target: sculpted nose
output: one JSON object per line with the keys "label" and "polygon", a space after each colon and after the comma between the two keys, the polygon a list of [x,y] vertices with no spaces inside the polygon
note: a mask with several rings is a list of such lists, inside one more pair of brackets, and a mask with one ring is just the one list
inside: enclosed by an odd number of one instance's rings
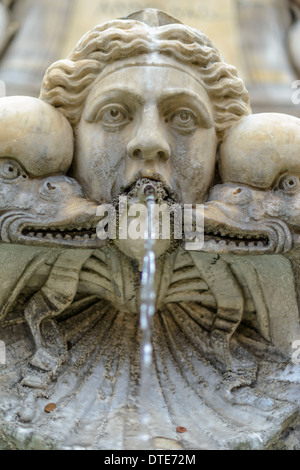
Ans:
{"label": "sculpted nose", "polygon": [[132,159],[149,160],[159,159],[160,160],[168,160],[170,157],[171,151],[165,136],[163,126],[158,114],[156,111],[143,112],[143,116],[136,133],[132,140],[128,143],[127,150],[129,155]]}
{"label": "sculpted nose", "polygon": [[252,194],[250,189],[246,187],[240,186],[237,187],[230,191],[229,196],[229,200],[232,204],[243,205],[248,204],[251,202],[252,198]]}
{"label": "sculpted nose", "polygon": [[47,193],[50,195],[55,193],[56,191],[57,193],[57,186],[54,181],[50,178],[46,180],[42,186],[41,190],[43,193]]}
{"label": "sculpted nose", "polygon": [[232,205],[242,205],[249,204],[252,200],[253,197],[252,192],[250,189],[244,186],[234,186],[224,183],[226,184],[216,185],[211,191],[208,201],[218,201],[222,203],[228,203]]}

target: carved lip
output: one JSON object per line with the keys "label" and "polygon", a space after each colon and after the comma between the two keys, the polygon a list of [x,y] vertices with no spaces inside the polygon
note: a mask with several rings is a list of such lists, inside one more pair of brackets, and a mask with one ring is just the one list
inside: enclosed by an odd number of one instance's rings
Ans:
{"label": "carved lip", "polygon": [[79,223],[78,226],[54,226],[27,224],[22,226],[20,229],[19,241],[27,242],[30,244],[47,246],[54,245],[60,245],[79,248],[81,247],[92,248],[103,245],[103,241],[97,238],[96,228],[98,222],[93,221],[88,223],[82,224]]}
{"label": "carved lip", "polygon": [[270,232],[262,230],[260,231],[246,231],[236,230],[232,227],[229,231],[226,226],[216,227],[212,227],[206,226],[204,233],[204,245],[202,251],[209,252],[213,252],[239,254],[257,254],[272,253],[276,251],[276,243]]}
{"label": "carved lip", "polygon": [[142,179],[147,179],[151,181],[160,183],[163,185],[164,189],[170,198],[176,200],[175,194],[174,192],[166,182],[166,180],[159,174],[155,173],[151,175],[141,172],[137,177],[133,179],[126,185],[121,190],[125,193],[129,193],[134,186],[137,182],[138,181]]}
{"label": "carved lip", "polygon": [[292,246],[292,235],[287,225],[282,221],[278,219],[269,219],[257,220],[250,218],[247,214],[233,206],[228,206],[218,201],[209,202],[204,205],[204,244],[199,251],[214,253],[227,254],[256,255],[281,253],[288,252]]}

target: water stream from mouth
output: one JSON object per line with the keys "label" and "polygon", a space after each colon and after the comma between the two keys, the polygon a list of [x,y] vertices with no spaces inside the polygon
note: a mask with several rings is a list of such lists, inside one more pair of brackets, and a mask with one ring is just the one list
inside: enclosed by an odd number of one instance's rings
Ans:
{"label": "water stream from mouth", "polygon": [[148,213],[147,227],[145,237],[145,254],[143,262],[141,281],[140,325],[142,338],[141,341],[141,368],[140,391],[140,444],[142,449],[152,449],[152,439],[149,431],[151,402],[150,400],[151,378],[151,371],[153,360],[152,333],[152,323],[155,312],[156,304],[155,279],[156,267],[156,260],[154,250],[155,237],[154,230],[154,207],[156,200],[156,190],[153,185],[149,184],[145,186],[144,191]]}

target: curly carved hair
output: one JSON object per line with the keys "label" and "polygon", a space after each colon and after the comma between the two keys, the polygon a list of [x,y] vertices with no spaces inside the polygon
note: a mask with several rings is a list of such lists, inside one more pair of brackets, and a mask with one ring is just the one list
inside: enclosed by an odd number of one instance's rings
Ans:
{"label": "curly carved hair", "polygon": [[78,124],[80,120],[86,98],[99,74],[107,65],[119,60],[155,52],[175,59],[181,63],[192,67],[199,72],[199,78],[203,84],[212,102],[216,129],[220,141],[226,131],[238,120],[244,116],[250,114],[249,97],[243,81],[238,77],[236,68],[226,63],[208,37],[200,31],[179,23],[167,24],[157,27],[152,27],[140,21],[126,19],[112,21],[95,27],[83,36],[66,60],[58,61],[49,67],[44,77],[41,90],[40,98],[57,108],[69,121],[74,129]]}

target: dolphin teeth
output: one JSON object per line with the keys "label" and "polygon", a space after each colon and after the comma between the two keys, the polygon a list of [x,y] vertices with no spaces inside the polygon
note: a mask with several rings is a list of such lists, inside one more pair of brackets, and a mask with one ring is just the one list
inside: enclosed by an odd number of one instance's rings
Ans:
{"label": "dolphin teeth", "polygon": [[76,235],[74,238],[74,240],[81,240],[81,236],[80,235]]}
{"label": "dolphin teeth", "polygon": [[45,236],[45,239],[53,239],[53,235],[49,233]]}
{"label": "dolphin teeth", "polygon": [[258,247],[264,247],[264,245],[262,241],[259,241],[257,244]]}
{"label": "dolphin teeth", "polygon": [[35,235],[35,233],[34,232],[30,232],[28,235],[31,237],[34,237]]}
{"label": "dolphin teeth", "polygon": [[72,240],[72,239],[71,235],[67,235],[69,234],[65,235],[64,239],[67,240]]}
{"label": "dolphin teeth", "polygon": [[39,232],[36,234],[37,239],[38,238],[43,238],[43,233]]}
{"label": "dolphin teeth", "polygon": [[63,238],[62,234],[56,234],[55,238],[58,239],[62,239]]}
{"label": "dolphin teeth", "polygon": [[94,232],[91,236],[92,239],[96,239],[97,238],[97,234],[95,233]]}
{"label": "dolphin teeth", "polygon": [[241,247],[245,247],[246,245],[244,241],[242,241],[238,243],[238,246]]}
{"label": "dolphin teeth", "polygon": [[89,238],[90,238],[88,234],[86,234],[82,237],[84,238],[82,239],[89,240]]}

